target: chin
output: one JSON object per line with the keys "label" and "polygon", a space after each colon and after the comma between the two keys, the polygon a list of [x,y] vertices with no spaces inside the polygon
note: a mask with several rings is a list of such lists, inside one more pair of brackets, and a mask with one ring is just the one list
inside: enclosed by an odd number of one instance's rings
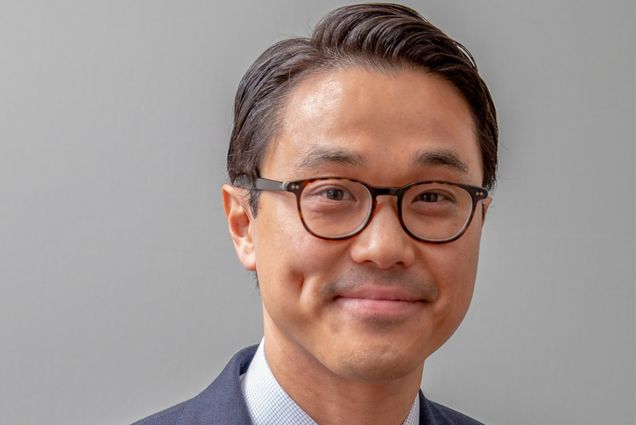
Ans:
{"label": "chin", "polygon": [[360,347],[339,354],[330,368],[336,375],[349,380],[372,382],[401,379],[421,369],[425,359],[425,354],[421,352],[414,352],[403,347],[399,349],[395,344],[379,344],[375,346]]}

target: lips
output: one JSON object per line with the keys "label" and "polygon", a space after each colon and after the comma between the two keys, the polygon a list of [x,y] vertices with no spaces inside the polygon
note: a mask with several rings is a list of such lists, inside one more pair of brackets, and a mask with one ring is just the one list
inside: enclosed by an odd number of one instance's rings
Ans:
{"label": "lips", "polygon": [[415,314],[420,309],[428,304],[425,294],[421,291],[402,286],[392,286],[362,285],[341,292],[335,299],[335,304],[349,314],[359,318],[372,319],[374,323],[395,323],[402,322]]}
{"label": "lips", "polygon": [[367,286],[362,286],[345,291],[338,296],[340,297],[350,299],[356,299],[374,301],[412,302],[425,301],[420,294],[416,294],[412,291],[401,287]]}

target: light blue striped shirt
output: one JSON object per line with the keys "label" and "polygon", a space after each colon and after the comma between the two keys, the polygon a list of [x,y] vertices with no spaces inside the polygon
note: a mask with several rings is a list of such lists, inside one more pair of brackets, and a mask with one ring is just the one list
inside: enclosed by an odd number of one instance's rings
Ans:
{"label": "light blue striped shirt", "polygon": [[[254,425],[318,425],[315,421],[285,392],[272,374],[264,354],[264,341],[261,341],[256,353],[246,373],[241,376],[241,389],[248,408],[251,419]],[[419,421],[419,394],[415,399],[403,425],[417,425]]]}

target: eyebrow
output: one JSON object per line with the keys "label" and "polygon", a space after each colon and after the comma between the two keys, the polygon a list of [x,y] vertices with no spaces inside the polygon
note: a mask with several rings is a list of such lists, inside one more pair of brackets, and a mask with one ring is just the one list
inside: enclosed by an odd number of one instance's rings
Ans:
{"label": "eyebrow", "polygon": [[435,150],[433,151],[421,151],[416,154],[413,161],[414,165],[422,167],[441,166],[451,168],[463,174],[468,174],[468,167],[453,150]]}
{"label": "eyebrow", "polygon": [[[366,162],[362,155],[343,150],[335,149],[315,148],[310,151],[296,163],[296,169],[299,170],[317,168],[326,164],[333,164],[357,166],[362,165]],[[417,167],[424,167],[441,166],[451,168],[463,174],[468,174],[468,167],[459,157],[457,153],[452,150],[445,150],[418,151],[414,157],[413,161],[413,165]]]}
{"label": "eyebrow", "polygon": [[310,169],[319,167],[326,164],[335,164],[357,166],[362,164],[365,162],[363,156],[344,150],[316,148],[311,150],[297,162],[296,169]]}

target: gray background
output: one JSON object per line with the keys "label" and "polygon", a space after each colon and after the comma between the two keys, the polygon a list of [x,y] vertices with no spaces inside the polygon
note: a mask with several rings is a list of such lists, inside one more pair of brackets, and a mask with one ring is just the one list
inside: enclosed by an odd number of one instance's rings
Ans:
{"label": "gray background", "polygon": [[[208,384],[237,349],[260,340],[261,324],[258,295],[253,281],[235,259],[219,201],[234,92],[242,73],[265,47],[284,36],[306,35],[320,16],[343,1],[85,1],[2,1],[0,7],[0,424],[124,424],[195,395]],[[423,386],[431,397],[491,424],[636,424],[635,262],[636,258],[635,92],[635,9],[633,1],[472,0],[407,2],[472,50],[497,102],[501,132],[501,167],[494,205],[487,221],[475,298],[465,322],[452,340],[428,361]]]}

